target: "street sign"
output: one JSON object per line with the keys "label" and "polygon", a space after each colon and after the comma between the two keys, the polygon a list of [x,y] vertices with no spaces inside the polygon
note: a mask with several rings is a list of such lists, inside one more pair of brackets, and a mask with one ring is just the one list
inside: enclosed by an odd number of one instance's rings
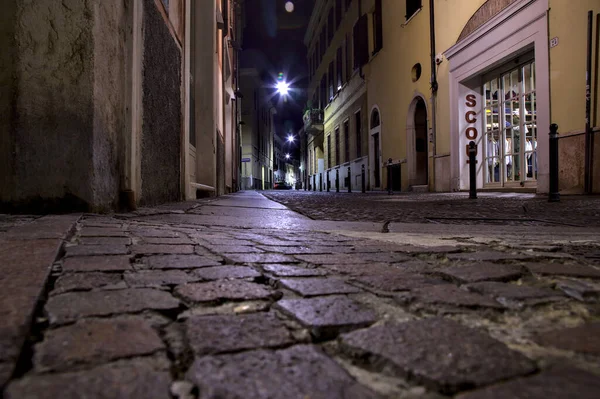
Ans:
{"label": "street sign", "polygon": [[252,160],[249,158],[243,158],[242,157],[241,162],[249,162]]}

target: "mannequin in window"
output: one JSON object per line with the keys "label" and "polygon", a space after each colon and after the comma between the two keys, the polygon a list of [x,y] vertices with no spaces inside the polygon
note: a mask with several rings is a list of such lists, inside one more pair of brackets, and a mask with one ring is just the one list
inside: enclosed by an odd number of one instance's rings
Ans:
{"label": "mannequin in window", "polygon": [[499,144],[493,135],[488,135],[487,149],[488,165],[488,182],[495,182],[499,181],[499,164],[498,160],[499,150]]}
{"label": "mannequin in window", "polygon": [[525,145],[526,157],[527,177],[532,177],[533,175],[533,145],[532,141],[530,137],[528,137],[527,136]]}
{"label": "mannequin in window", "polygon": [[[508,179],[510,179],[512,171],[512,155],[505,155],[506,173],[507,180]],[[510,136],[505,138],[504,153],[508,154],[512,153],[512,145]]]}

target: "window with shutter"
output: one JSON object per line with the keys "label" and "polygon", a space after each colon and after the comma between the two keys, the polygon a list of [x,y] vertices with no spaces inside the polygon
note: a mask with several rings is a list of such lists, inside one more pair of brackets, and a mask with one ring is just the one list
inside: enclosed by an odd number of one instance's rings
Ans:
{"label": "window with shutter", "polygon": [[355,25],[353,29],[353,43],[354,65],[355,69],[361,67],[367,63],[369,58],[368,49],[368,18],[366,14],[363,14],[358,20]]}
{"label": "window with shutter", "polygon": [[383,43],[382,17],[382,0],[375,0],[375,9],[373,15],[373,35],[374,41],[373,50],[373,54],[377,53],[378,51],[382,49]]}
{"label": "window with shutter", "polygon": [[342,48],[341,46],[337,49],[336,62],[336,68],[337,84],[335,92],[336,92],[340,91],[343,85],[342,68]]}
{"label": "window with shutter", "polygon": [[329,73],[328,71],[329,79],[329,99],[328,103],[332,101],[335,94],[334,87],[334,69],[333,60],[329,65]]}

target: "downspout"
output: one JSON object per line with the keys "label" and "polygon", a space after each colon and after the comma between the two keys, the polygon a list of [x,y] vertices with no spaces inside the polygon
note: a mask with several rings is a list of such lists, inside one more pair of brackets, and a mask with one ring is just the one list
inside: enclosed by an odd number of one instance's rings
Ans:
{"label": "downspout", "polygon": [[585,194],[591,194],[592,190],[592,166],[593,148],[592,143],[591,118],[591,76],[592,54],[592,35],[593,15],[593,11],[589,10],[588,15],[587,38],[586,82],[585,118],[585,158],[584,181],[584,190]]}
{"label": "downspout", "polygon": [[437,68],[436,57],[435,34],[435,23],[434,0],[429,0],[430,22],[430,44],[431,80],[431,90],[432,94],[431,101],[431,137],[430,139],[432,143],[432,164],[431,173],[434,191],[435,191],[435,171],[436,167],[435,163],[436,151],[436,107],[438,86],[436,68]]}

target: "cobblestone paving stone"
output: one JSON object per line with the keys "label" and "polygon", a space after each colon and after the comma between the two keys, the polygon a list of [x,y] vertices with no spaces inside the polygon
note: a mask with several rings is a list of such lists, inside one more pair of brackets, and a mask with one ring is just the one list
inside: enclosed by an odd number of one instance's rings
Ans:
{"label": "cobblestone paving stone", "polygon": [[[264,194],[316,220],[381,222],[383,233],[344,232],[215,226],[208,222],[185,223],[185,215],[216,217],[211,212],[227,215],[227,208],[238,206],[236,215],[259,201],[259,207],[276,212],[283,207],[252,192],[143,209],[125,215],[82,215],[54,264],[17,369],[0,358],[0,371],[14,376],[3,392],[5,398],[264,398],[307,399],[418,398],[437,399],[454,395],[463,399],[525,397],[536,398],[600,398],[600,238],[590,229],[600,227],[600,200],[568,198],[556,205],[528,195],[483,195],[476,201],[468,201],[463,194],[330,194],[290,191]],[[414,232],[392,240],[399,228],[384,234],[383,222],[414,222],[429,227],[449,225],[445,234]],[[9,234],[12,226],[27,226],[35,217],[0,218],[0,234]],[[516,234],[495,235],[496,227],[527,228]],[[538,231],[545,228],[558,234],[537,238]],[[487,226],[486,234],[470,232],[469,228]],[[577,235],[561,234],[563,224]]]}

